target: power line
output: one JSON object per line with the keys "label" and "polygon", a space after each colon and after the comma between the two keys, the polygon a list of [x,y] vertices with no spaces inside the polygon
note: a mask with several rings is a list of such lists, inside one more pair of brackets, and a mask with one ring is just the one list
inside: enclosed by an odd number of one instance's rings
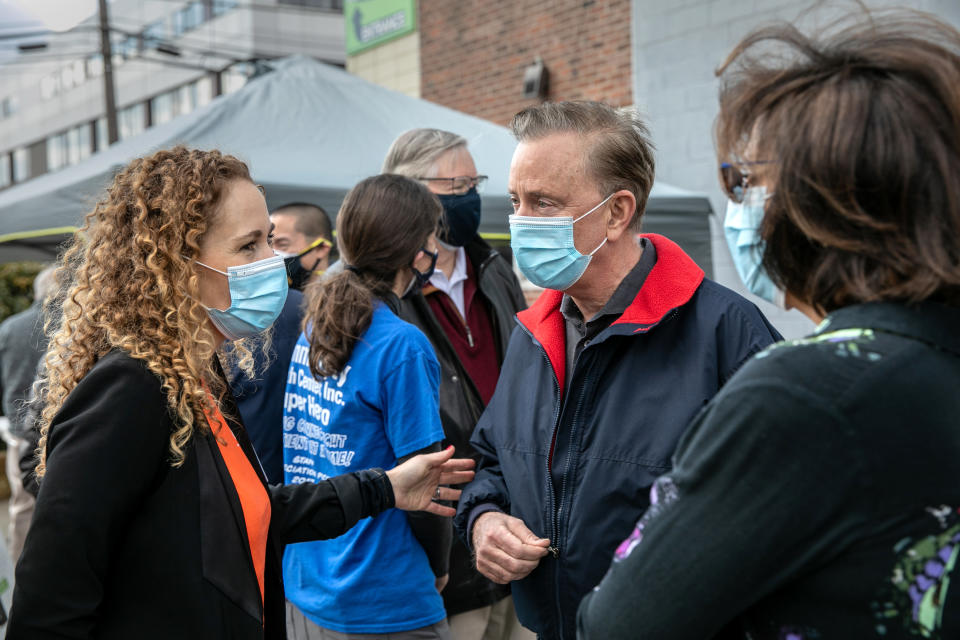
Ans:
{"label": "power line", "polygon": [[[248,9],[256,11],[299,13],[307,12],[321,14],[342,13],[343,9],[343,4],[341,1],[339,7],[335,7],[325,8],[306,5],[298,5],[281,3],[273,4],[268,4],[253,2],[238,2],[229,7],[230,10],[235,9]],[[163,0],[167,2],[180,4],[186,6],[185,0]],[[335,1],[330,4],[337,4]]]}

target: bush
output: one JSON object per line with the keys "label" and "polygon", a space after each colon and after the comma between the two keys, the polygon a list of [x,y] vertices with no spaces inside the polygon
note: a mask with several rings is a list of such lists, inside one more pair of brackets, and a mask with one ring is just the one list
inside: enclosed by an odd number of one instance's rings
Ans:
{"label": "bush", "polygon": [[33,302],[33,282],[36,276],[46,265],[39,262],[13,262],[0,265],[0,322],[12,315],[28,308]]}

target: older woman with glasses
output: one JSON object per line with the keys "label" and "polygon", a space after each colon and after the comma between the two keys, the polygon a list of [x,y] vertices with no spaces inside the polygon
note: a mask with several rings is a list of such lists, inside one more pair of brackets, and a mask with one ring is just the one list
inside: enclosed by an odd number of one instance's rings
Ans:
{"label": "older woman with glasses", "polygon": [[[438,259],[434,273],[424,289],[408,293],[401,302],[400,316],[420,328],[429,339],[440,362],[440,413],[446,438],[462,452],[474,452],[469,442],[477,421],[492,396],[514,324],[514,315],[526,307],[523,293],[509,261],[480,237],[481,207],[480,193],[488,176],[479,174],[463,136],[437,129],[414,129],[400,135],[393,143],[382,166],[385,173],[398,173],[422,182],[436,195],[443,207],[441,227],[437,240]],[[448,615],[453,637],[459,640],[519,640],[532,636],[517,622],[508,586],[494,584],[475,569],[468,548],[457,538],[441,557],[432,559]]]}
{"label": "older woman with glasses", "polygon": [[605,579],[580,605],[578,638],[630,638],[795,640],[821,638],[960,638],[960,482],[956,481],[960,451],[960,133],[960,33],[926,14],[878,13],[807,36],[790,26],[769,27],[748,35],[719,70],[723,79],[717,133],[724,185],[731,200],[726,224],[735,262],[752,290],[785,300],[821,324],[809,338],[771,347],[743,367],[695,419],[676,452],[675,469],[653,485],[651,507],[620,547]]}

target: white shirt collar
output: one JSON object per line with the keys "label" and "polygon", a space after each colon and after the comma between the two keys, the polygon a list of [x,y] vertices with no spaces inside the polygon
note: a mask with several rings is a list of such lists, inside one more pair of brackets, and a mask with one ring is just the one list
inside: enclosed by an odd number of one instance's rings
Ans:
{"label": "white shirt collar", "polygon": [[440,269],[436,269],[429,282],[438,289],[450,295],[452,289],[466,280],[467,280],[466,255],[463,247],[458,247],[456,253],[455,262],[453,271],[449,279]]}

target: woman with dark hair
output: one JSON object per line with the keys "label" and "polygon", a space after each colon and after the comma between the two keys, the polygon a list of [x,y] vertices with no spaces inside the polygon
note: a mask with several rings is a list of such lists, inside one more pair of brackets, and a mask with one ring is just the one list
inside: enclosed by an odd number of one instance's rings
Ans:
{"label": "woman with dark hair", "polygon": [[731,202],[726,225],[733,255],[747,286],[771,299],[781,296],[820,324],[809,338],[773,346],[745,365],[695,419],[677,450],[674,470],[653,485],[651,507],[619,549],[607,576],[579,607],[579,638],[749,638],[753,639],[872,638],[960,638],[960,481],[960,182],[960,32],[924,14],[882,13],[807,37],[789,25],[762,29],[744,38],[720,69],[723,82],[717,131],[721,176]]}
{"label": "woman with dark hair", "polygon": [[[396,175],[379,175],[360,182],[345,198],[337,218],[339,252],[345,268],[308,288],[304,331],[294,351],[288,379],[284,416],[284,460],[286,482],[294,484],[317,480],[372,465],[391,466],[415,454],[437,451],[444,437],[438,410],[439,365],[429,342],[420,330],[397,317],[400,297],[428,281],[436,263],[436,232],[442,211],[438,199],[421,183]],[[288,634],[291,640],[309,640],[350,637],[432,639],[450,637],[440,592],[446,580],[451,530],[449,522],[433,516],[382,513],[336,539],[292,545],[286,549],[283,568],[288,601]]]}
{"label": "woman with dark hair", "polygon": [[280,554],[283,544],[339,536],[362,519],[399,508],[452,515],[453,510],[432,501],[455,499],[457,492],[437,485],[472,478],[472,460],[448,462],[450,451],[421,456],[389,470],[367,469],[295,486],[268,486],[241,421],[220,364],[228,341],[240,367],[250,369],[250,343],[271,326],[286,298],[287,283],[283,260],[273,254],[265,199],[242,161],[219,152],[176,148],[135,160],[120,172],[67,251],[58,278],[61,289],[52,307],[55,319],[41,387],[40,489],[33,520],[18,567],[7,638],[27,640],[72,638],[127,639],[281,640],[286,636]]}

